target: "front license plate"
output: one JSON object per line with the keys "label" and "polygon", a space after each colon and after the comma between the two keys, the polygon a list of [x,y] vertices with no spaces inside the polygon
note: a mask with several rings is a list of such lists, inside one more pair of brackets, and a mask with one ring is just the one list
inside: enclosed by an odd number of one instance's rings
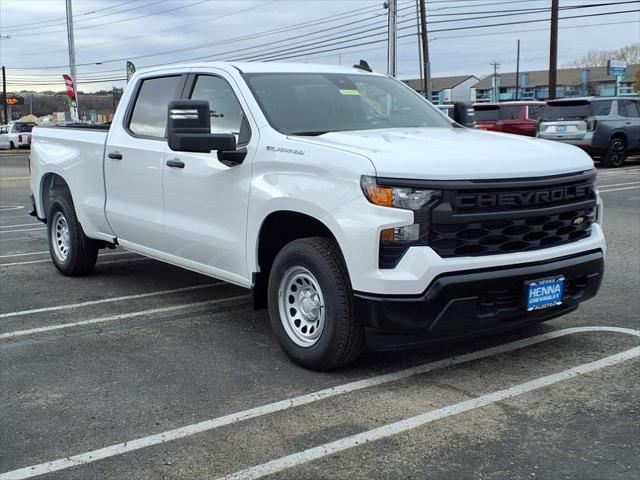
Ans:
{"label": "front license plate", "polygon": [[528,283],[527,294],[527,311],[537,310],[551,307],[561,305],[563,301],[564,284],[565,280],[564,276],[560,276],[546,279],[532,281]]}
{"label": "front license plate", "polygon": [[565,125],[561,125],[556,127],[556,132],[559,133],[565,133],[567,128]]}

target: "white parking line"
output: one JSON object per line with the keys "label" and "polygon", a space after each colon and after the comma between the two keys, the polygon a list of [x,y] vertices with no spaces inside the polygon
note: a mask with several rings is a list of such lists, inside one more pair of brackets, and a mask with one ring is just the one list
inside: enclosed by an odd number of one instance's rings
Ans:
{"label": "white parking line", "polygon": [[144,298],[155,296],[184,292],[208,288],[226,284],[223,282],[185,287],[180,288],[146,293],[108,298],[99,300],[81,302],[79,303],[54,306],[28,310],[11,312],[0,314],[0,318],[6,318],[33,314],[37,313],[58,311],[62,310],[73,309],[89,306],[128,300]]}
{"label": "white parking line", "polygon": [[570,379],[614,365],[640,356],[640,347],[636,347],[613,355],[550,375],[544,376],[530,381],[431,411],[393,423],[387,424],[377,428],[321,445],[243,470],[220,478],[220,480],[251,480],[260,478],[352,448],[417,428],[437,420],[456,415],[543,388]]}
{"label": "white parking line", "polygon": [[31,231],[46,230],[46,227],[35,227],[37,228],[22,229],[8,230],[4,230],[0,231],[0,233],[4,234],[9,233],[13,233]]}
{"label": "white parking line", "polygon": [[638,186],[623,187],[619,188],[615,188],[604,190],[599,190],[600,193],[604,193],[608,192],[626,190],[640,188],[640,185],[636,185]]}
{"label": "white parking line", "polygon": [[[626,328],[601,326],[569,328],[550,332],[463,355],[425,364],[391,373],[356,381],[234,413],[186,426],[90,451],[0,474],[0,480],[21,480],[78,466],[182,438],[269,414],[312,403],[328,398],[380,385],[452,366],[509,352],[572,334],[588,332],[605,332],[620,333],[640,337],[640,331]],[[610,356],[598,362],[609,361]]]}
{"label": "white parking line", "polygon": [[629,182],[616,184],[602,185],[598,185],[598,189],[602,188],[613,187],[629,185],[633,185],[640,184],[640,182],[636,181],[634,182]]}
{"label": "white parking line", "polygon": [[32,223],[23,224],[5,225],[0,225],[0,229],[16,227],[31,226],[41,225],[39,223],[35,222],[30,222]]}
{"label": "white parking line", "polygon": [[[51,262],[51,259],[44,259],[40,260],[35,260],[16,262],[6,263],[0,264],[0,267],[10,266],[31,264]],[[134,252],[125,251],[123,252],[105,253],[99,254],[98,259],[106,256],[121,255],[130,254],[134,255]],[[49,251],[44,251],[40,252],[36,252],[23,254],[14,254],[10,255],[0,256],[0,258],[7,257],[28,255],[45,254],[49,254]],[[101,262],[98,264],[114,263],[112,262]],[[135,258],[129,260],[139,260]]]}
{"label": "white parking line", "polygon": [[0,255],[0,258],[6,258],[22,256],[38,255],[43,254],[49,254],[49,253],[48,249],[47,251],[43,251],[24,253],[10,254]]}
{"label": "white parking line", "polygon": [[49,332],[81,326],[92,325],[143,316],[169,312],[196,307],[215,304],[249,298],[249,294],[240,296],[230,297],[220,299],[204,301],[145,310],[134,312],[98,318],[60,324],[56,324],[47,326],[24,330],[8,332],[0,335],[0,340],[21,337],[45,332]]}

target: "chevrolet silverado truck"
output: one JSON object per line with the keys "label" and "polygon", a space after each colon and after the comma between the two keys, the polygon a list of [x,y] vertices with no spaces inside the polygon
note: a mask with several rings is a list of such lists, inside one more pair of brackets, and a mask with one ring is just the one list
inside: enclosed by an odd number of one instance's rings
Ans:
{"label": "chevrolet silverado truck", "polygon": [[99,249],[116,246],[253,290],[254,307],[268,309],[272,329],[284,351],[295,362],[310,369],[328,370],[353,362],[365,348],[375,351],[399,349],[505,331],[567,314],[598,292],[604,268],[605,242],[601,225],[602,207],[595,184],[594,162],[581,149],[560,143],[465,128],[401,82],[361,66],[353,68],[271,63],[202,63],[156,68],[136,73],[127,86],[111,125],[34,128],[30,165],[34,214],[46,224],[52,262],[63,275],[85,275],[93,269]]}

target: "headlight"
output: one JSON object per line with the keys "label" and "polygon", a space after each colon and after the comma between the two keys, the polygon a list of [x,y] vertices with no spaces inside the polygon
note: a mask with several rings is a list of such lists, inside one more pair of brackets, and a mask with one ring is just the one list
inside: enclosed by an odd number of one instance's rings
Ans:
{"label": "headlight", "polygon": [[415,211],[420,210],[434,203],[440,198],[440,191],[407,187],[399,187],[382,185],[378,185],[375,177],[363,176],[361,180],[361,187],[367,199],[372,203],[376,205],[406,209]]}
{"label": "headlight", "polygon": [[429,233],[430,211],[439,201],[441,197],[441,191],[414,187],[379,185],[375,177],[363,176],[361,180],[361,186],[365,196],[370,202],[376,205],[410,210],[414,212],[414,224],[380,230],[379,268],[394,268],[410,246],[427,245]]}

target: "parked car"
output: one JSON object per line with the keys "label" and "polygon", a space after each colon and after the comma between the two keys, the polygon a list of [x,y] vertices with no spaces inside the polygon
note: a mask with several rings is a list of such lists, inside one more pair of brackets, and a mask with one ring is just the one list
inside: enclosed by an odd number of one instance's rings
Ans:
{"label": "parked car", "polygon": [[543,139],[554,140],[578,146],[610,167],[620,167],[625,161],[627,156],[640,151],[640,98],[608,97],[586,97],[548,101],[541,115],[538,136]]}
{"label": "parked car", "polygon": [[545,104],[544,102],[530,101],[515,101],[513,102],[503,102],[496,104],[478,104],[474,105],[476,119],[475,128],[486,130],[536,137],[539,116]]}
{"label": "parked car", "polygon": [[390,350],[495,333],[562,316],[596,294],[602,278],[605,247],[593,161],[586,153],[573,147],[521,137],[499,136],[461,126],[437,111],[429,101],[396,79],[364,69],[283,63],[232,63],[173,65],[136,72],[127,85],[111,126],[36,128],[30,157],[32,197],[37,217],[46,223],[52,262],[63,275],[87,275],[95,265],[98,249],[118,245],[131,251],[252,289],[255,307],[268,307],[272,330],[286,354],[301,366],[324,371],[355,361],[363,349]]}
{"label": "parked car", "polygon": [[8,125],[0,125],[0,149],[10,149],[10,143],[8,135]]}
{"label": "parked car", "polygon": [[0,148],[7,148],[11,149],[22,148],[29,148],[31,144],[31,133],[33,128],[36,124],[32,122],[27,122],[13,121],[3,127],[0,131]]}

